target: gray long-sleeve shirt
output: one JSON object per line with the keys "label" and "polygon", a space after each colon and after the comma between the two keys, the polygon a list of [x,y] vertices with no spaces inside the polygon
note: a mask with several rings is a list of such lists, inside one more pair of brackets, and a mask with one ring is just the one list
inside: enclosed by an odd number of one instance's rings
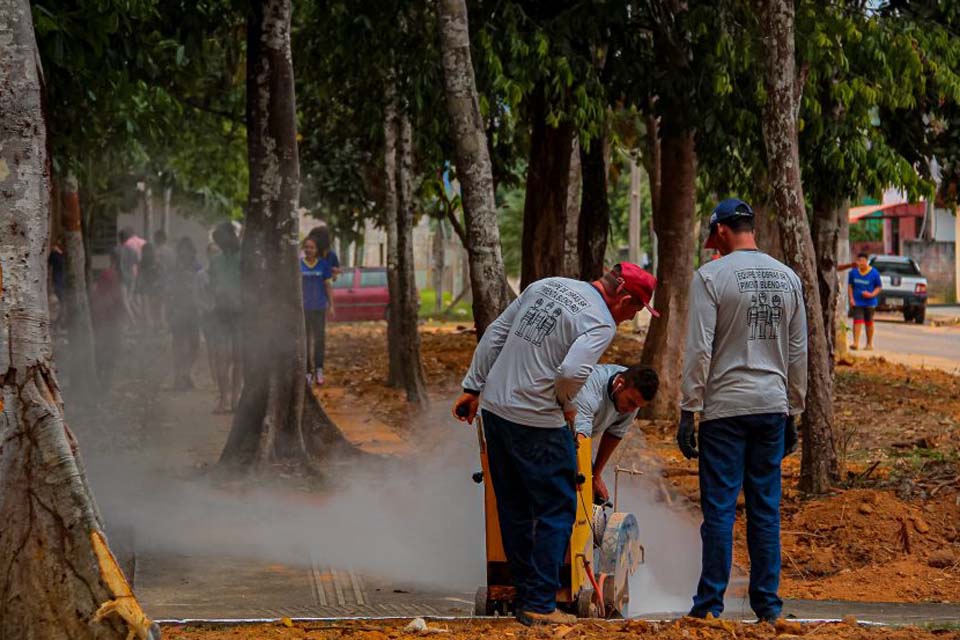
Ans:
{"label": "gray long-sleeve shirt", "polygon": [[602,364],[596,366],[586,382],[580,390],[575,399],[577,414],[575,421],[575,430],[579,434],[596,439],[606,432],[618,438],[624,438],[637,414],[637,410],[625,413],[618,412],[614,401],[610,394],[612,377],[627,369],[623,366],[611,364]]}
{"label": "gray long-sleeve shirt", "polygon": [[690,306],[683,376],[681,409],[700,413],[702,420],[766,413],[786,413],[797,415],[803,411],[807,384],[807,324],[800,280],[790,268],[760,251],[737,251],[701,267],[693,276],[690,291]]}
{"label": "gray long-sleeve shirt", "polygon": [[616,326],[601,294],[589,283],[563,278],[548,278],[533,283],[488,327],[475,351],[470,368],[462,384],[464,388],[481,392],[480,407],[514,422],[531,427],[556,428],[565,427],[563,411],[575,409],[574,398],[591,373],[599,358],[613,339]]}

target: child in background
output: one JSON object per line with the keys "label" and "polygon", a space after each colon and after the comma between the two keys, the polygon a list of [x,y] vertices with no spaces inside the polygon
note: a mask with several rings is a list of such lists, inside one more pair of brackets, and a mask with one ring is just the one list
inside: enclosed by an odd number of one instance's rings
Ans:
{"label": "child in background", "polygon": [[303,296],[307,343],[308,367],[307,379],[310,384],[322,385],[324,381],[323,371],[325,347],[325,327],[327,315],[334,314],[332,280],[332,270],[328,262],[321,259],[316,239],[311,234],[303,243],[304,256],[300,263],[303,282]]}
{"label": "child in background", "polygon": [[173,390],[186,390],[194,388],[192,372],[199,346],[200,332],[200,275],[201,269],[196,257],[196,249],[191,239],[183,236],[176,245],[176,261],[173,272],[168,279],[169,294],[166,303],[167,315],[172,337],[174,374]]}

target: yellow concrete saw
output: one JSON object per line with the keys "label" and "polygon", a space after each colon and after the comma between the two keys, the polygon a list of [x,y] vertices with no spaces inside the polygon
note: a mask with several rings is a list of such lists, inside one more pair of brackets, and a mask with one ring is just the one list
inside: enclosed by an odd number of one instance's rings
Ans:
{"label": "yellow concrete saw", "polygon": [[[639,525],[634,514],[617,511],[616,496],[613,504],[597,505],[593,503],[591,446],[590,439],[584,439],[578,445],[577,512],[564,564],[561,570],[561,587],[557,595],[558,607],[581,617],[619,618],[628,616],[629,596],[629,578],[644,560],[644,549],[640,542]],[[474,614],[480,616],[513,615],[515,593],[501,537],[495,492],[490,481],[488,458],[482,422],[477,415],[477,430],[482,471],[473,474],[474,481],[484,485],[487,582],[477,589]],[[617,468],[617,473],[638,473]]]}

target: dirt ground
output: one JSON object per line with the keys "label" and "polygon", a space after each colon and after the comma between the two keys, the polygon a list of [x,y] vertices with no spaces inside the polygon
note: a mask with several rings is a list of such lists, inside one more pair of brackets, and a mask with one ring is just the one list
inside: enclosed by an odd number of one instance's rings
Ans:
{"label": "dirt ground", "polygon": [[556,640],[588,637],[592,640],[610,640],[628,637],[639,639],[674,640],[726,640],[730,638],[745,640],[800,637],[842,640],[958,640],[960,632],[947,630],[932,631],[915,628],[861,627],[852,622],[833,624],[801,624],[794,622],[780,622],[776,628],[768,624],[744,624],[718,620],[700,621],[686,619],[674,622],[654,623],[639,620],[615,623],[583,622],[575,624],[528,629],[514,622],[482,620],[468,621],[429,621],[427,632],[406,631],[409,620],[357,621],[297,623],[284,622],[233,627],[167,626],[163,628],[164,637],[170,640],[340,640],[403,640],[433,636],[455,640],[467,640],[481,637],[503,639]]}
{"label": "dirt ground", "polygon": [[[828,496],[809,499],[798,494],[799,454],[788,459],[784,466],[782,597],[791,598],[900,602],[960,602],[960,378],[938,370],[910,368],[875,359],[838,369],[835,408],[845,472],[842,483]],[[409,408],[400,392],[385,388],[385,335],[381,324],[333,325],[328,336],[327,384],[320,397],[332,405],[347,401],[363,406],[398,439],[408,438],[420,423],[446,408],[459,391],[459,382],[470,360],[476,339],[464,326],[431,323],[421,328],[423,356],[433,412],[420,414]],[[619,449],[615,463],[661,474],[662,499],[688,510],[695,521],[698,498],[696,463],[684,460],[675,447],[673,424],[638,420],[638,427]],[[643,336],[622,330],[603,360],[630,364],[639,357]],[[748,568],[744,518],[739,516],[735,533],[735,560],[740,571]]]}

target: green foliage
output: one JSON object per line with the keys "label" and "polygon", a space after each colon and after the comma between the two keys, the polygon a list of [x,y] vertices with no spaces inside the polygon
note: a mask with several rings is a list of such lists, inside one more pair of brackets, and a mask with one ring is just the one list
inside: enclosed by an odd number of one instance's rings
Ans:
{"label": "green foliage", "polygon": [[230,2],[207,1],[181,5],[153,0],[104,0],[94,3],[77,3],[66,0],[43,0],[32,5],[44,75],[49,136],[55,172],[62,175],[71,170],[78,176],[85,205],[109,215],[124,200],[116,197],[115,187],[137,181],[123,179],[124,175],[152,181],[157,192],[163,186],[174,186],[177,199],[206,210],[237,215],[246,195],[245,138],[243,127],[243,18],[232,11]]}

